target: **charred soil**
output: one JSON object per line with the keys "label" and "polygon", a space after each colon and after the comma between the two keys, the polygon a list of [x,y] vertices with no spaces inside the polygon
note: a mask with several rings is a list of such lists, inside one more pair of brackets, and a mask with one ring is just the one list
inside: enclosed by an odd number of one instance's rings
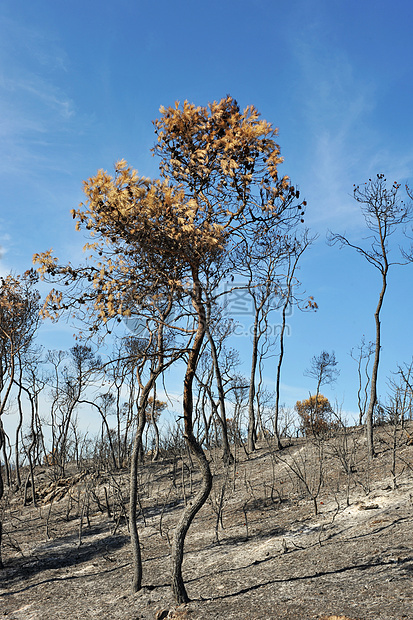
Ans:
{"label": "charred soil", "polygon": [[169,548],[175,524],[198,484],[198,473],[184,451],[141,465],[139,476],[140,529],[145,587],[136,595],[131,594],[131,558],[127,523],[128,471],[121,471],[73,470],[63,479],[58,479],[52,466],[36,469],[36,504],[22,505],[22,491],[8,489],[2,505],[4,569],[0,571],[0,617],[12,620],[90,619],[125,620],[173,618],[191,619],[376,620],[413,620],[413,447],[405,430],[380,427],[375,434],[377,456],[368,461],[363,429],[349,429],[328,438],[294,440],[279,453],[269,440],[248,456],[242,446],[234,447],[235,464],[225,466],[219,448],[208,451],[215,480],[210,499],[195,519],[186,540],[183,573],[191,603],[178,607],[174,604],[170,588]]}

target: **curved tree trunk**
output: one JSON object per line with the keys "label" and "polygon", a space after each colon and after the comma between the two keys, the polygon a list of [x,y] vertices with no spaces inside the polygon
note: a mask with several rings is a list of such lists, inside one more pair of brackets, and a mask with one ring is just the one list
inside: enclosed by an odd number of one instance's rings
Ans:
{"label": "curved tree trunk", "polygon": [[182,568],[185,537],[194,518],[208,498],[212,487],[212,476],[208,461],[201,447],[192,434],[192,439],[187,441],[193,455],[199,465],[202,477],[201,487],[192,502],[188,503],[175,530],[171,551],[172,557],[172,590],[177,603],[180,604],[189,602],[189,598],[184,583],[182,575]]}
{"label": "curved tree trunk", "polygon": [[130,491],[129,514],[129,521],[132,551],[133,567],[132,592],[135,593],[141,589],[142,585],[142,564],[141,551],[137,526],[137,513],[136,509],[138,496],[137,493],[137,478],[139,458],[142,448],[142,439],[146,418],[146,407],[151,387],[144,390],[138,406],[138,423],[135,435],[131,457],[130,474]]}
{"label": "curved tree trunk", "polygon": [[182,567],[185,537],[194,518],[206,501],[212,488],[212,475],[207,458],[193,431],[193,395],[192,388],[200,352],[205,333],[205,310],[202,303],[200,283],[197,272],[193,268],[193,297],[192,302],[198,317],[198,324],[192,348],[189,353],[184,383],[183,404],[185,438],[191,452],[199,466],[202,478],[201,485],[193,500],[186,505],[175,531],[171,550],[172,570],[172,591],[178,604],[189,602],[182,575]]}

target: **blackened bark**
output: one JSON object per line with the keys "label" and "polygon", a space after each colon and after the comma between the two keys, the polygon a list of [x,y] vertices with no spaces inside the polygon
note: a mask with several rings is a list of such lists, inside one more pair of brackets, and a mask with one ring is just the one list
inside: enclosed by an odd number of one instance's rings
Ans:
{"label": "blackened bark", "polygon": [[140,400],[138,411],[138,424],[136,432],[131,456],[130,479],[129,525],[130,530],[133,566],[132,593],[135,593],[141,589],[142,585],[142,564],[141,551],[138,531],[137,526],[137,511],[136,509],[138,497],[137,484],[137,478],[139,458],[142,447],[142,439],[146,418],[146,408],[150,389],[146,389]]}
{"label": "blackened bark", "polygon": [[202,302],[200,285],[197,272],[193,269],[193,294],[192,303],[198,316],[198,324],[192,348],[189,353],[184,383],[183,403],[185,438],[191,452],[199,466],[202,478],[200,489],[196,494],[192,501],[188,502],[177,525],[174,535],[171,552],[172,568],[172,590],[178,605],[189,601],[182,575],[182,568],[185,538],[193,519],[206,501],[212,488],[212,475],[207,458],[193,431],[193,384],[200,352],[205,333],[205,310]]}
{"label": "blackened bark", "polygon": [[255,395],[256,392],[255,387],[255,378],[258,359],[258,344],[259,340],[258,331],[258,327],[259,315],[258,310],[256,310],[253,331],[253,344],[252,348],[251,371],[248,402],[248,413],[249,417],[248,428],[248,442],[247,446],[249,454],[255,450],[256,436],[256,428],[254,407]]}
{"label": "blackened bark", "polygon": [[218,355],[214,341],[208,328],[207,333],[208,339],[210,343],[212,357],[217,385],[220,409],[220,415],[217,415],[219,422],[221,426],[223,443],[223,459],[225,463],[231,464],[234,462],[234,458],[231,452],[228,435],[225,406],[225,396],[219,364]]}
{"label": "blackened bark", "polygon": [[[2,560],[2,523],[0,518],[0,568],[1,570],[4,566]],[[4,486],[1,468],[1,463],[0,466],[0,502],[2,498],[4,493]],[[2,422],[0,416],[0,451],[2,447],[4,440],[4,434]]]}
{"label": "blackened bark", "polygon": [[374,315],[375,319],[376,332],[375,353],[372,371],[370,395],[370,400],[366,416],[366,423],[367,445],[369,459],[375,456],[374,448],[373,427],[374,410],[377,400],[377,382],[381,342],[381,330],[380,313],[387,285],[387,269],[385,268],[382,272],[382,286],[377,307]]}

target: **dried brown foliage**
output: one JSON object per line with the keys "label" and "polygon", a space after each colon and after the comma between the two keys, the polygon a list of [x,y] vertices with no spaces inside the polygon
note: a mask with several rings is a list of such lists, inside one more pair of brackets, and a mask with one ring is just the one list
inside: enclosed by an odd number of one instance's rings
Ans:
{"label": "dried brown foliage", "polygon": [[321,394],[317,395],[319,396],[313,395],[302,401],[297,401],[295,408],[301,419],[302,429],[306,436],[313,435],[315,436],[323,434],[327,432],[331,429],[331,419],[332,408],[328,399]]}
{"label": "dried brown foliage", "polygon": [[73,307],[100,322],[130,314],[137,305],[145,309],[149,298],[165,295],[165,287],[187,294],[192,272],[221,259],[233,251],[241,239],[257,240],[275,227],[281,236],[286,221],[299,221],[303,214],[303,203],[296,202],[300,195],[286,177],[278,178],[278,166],[282,160],[275,138],[277,132],[270,123],[261,119],[257,110],[251,105],[241,112],[235,100],[229,97],[204,107],[196,107],[189,103],[161,109],[162,117],[154,122],[157,141],[154,152],[160,159],[160,179],[151,180],[140,175],[122,160],[116,164],[113,176],[102,170],[84,182],[85,202],[71,212],[78,230],[88,230],[92,239],[84,246],[92,262],[80,268],[60,264],[50,250],[34,256],[40,274],[67,285],[64,290],[51,290],[44,309],[46,315],[57,318],[61,311]]}

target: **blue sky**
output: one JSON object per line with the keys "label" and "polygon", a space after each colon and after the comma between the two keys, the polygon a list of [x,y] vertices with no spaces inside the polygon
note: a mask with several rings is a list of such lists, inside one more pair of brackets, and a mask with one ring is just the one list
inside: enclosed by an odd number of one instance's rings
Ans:
{"label": "blue sky", "polygon": [[[24,271],[31,265],[32,254],[52,247],[61,260],[81,261],[84,238],[75,232],[70,212],[82,199],[82,180],[124,158],[144,175],[157,176],[156,162],[149,153],[155,139],[151,121],[159,115],[159,106],[187,99],[201,105],[230,93],[244,107],[252,102],[266,119],[279,128],[279,141],[285,161],[281,173],[289,175],[308,201],[306,225],[320,237],[304,258],[299,276],[307,293],[314,296],[320,308],[316,314],[295,312],[291,320],[291,334],[286,344],[282,400],[291,405],[308,395],[312,381],[302,375],[312,356],[324,349],[334,350],[342,373],[334,389],[326,389],[327,396],[338,398],[346,412],[356,412],[357,369],[348,352],[359,343],[362,335],[374,339],[373,315],[380,286],[379,274],[352,250],[327,247],[325,240],[326,230],[344,233],[359,243],[365,233],[359,208],[351,196],[353,183],[361,183],[381,171],[391,180],[413,183],[413,42],[412,37],[413,5],[409,2],[300,0],[287,3],[276,0],[160,1],[17,1],[3,0],[0,6],[0,243],[2,250],[0,273]],[[411,359],[412,266],[393,268],[383,311],[383,346],[379,393],[386,394],[386,377],[398,364]],[[70,326],[45,324],[40,340],[49,348],[66,348],[72,345]],[[236,344],[248,363],[249,338],[239,338]],[[272,382],[276,369],[266,366],[267,381]]]}

